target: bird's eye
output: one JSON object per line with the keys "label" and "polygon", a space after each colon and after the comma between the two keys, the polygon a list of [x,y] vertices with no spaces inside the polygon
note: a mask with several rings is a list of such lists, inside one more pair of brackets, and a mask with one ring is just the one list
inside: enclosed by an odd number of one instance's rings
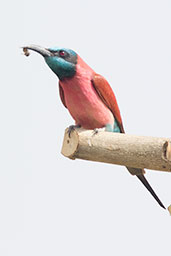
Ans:
{"label": "bird's eye", "polygon": [[65,52],[66,51],[60,50],[59,53],[60,56],[63,57],[66,55]]}

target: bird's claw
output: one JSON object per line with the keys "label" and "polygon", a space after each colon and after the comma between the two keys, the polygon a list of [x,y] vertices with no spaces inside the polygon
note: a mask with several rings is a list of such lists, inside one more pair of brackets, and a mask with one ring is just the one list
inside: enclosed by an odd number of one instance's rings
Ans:
{"label": "bird's claw", "polygon": [[80,128],[82,126],[78,125],[70,125],[67,132],[70,139],[71,135],[71,134],[76,128]]}
{"label": "bird's claw", "polygon": [[99,131],[96,127],[93,131],[93,135],[94,137],[97,133],[98,134]]}
{"label": "bird's claw", "polygon": [[94,136],[100,132],[101,131],[105,131],[105,127],[101,128],[95,128],[93,131],[93,136]]}

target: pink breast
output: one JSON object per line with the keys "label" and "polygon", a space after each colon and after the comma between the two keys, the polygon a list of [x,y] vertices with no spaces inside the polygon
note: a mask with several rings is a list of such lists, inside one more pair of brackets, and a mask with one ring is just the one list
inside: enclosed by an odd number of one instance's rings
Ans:
{"label": "pink breast", "polygon": [[102,128],[107,124],[114,124],[114,119],[113,115],[110,110],[106,107],[97,94],[92,84],[91,79],[94,73],[94,72],[79,56],[76,73],[74,77],[69,79],[65,79],[60,82],[64,92],[65,101],[68,109],[76,124],[80,124],[83,128],[88,129]]}

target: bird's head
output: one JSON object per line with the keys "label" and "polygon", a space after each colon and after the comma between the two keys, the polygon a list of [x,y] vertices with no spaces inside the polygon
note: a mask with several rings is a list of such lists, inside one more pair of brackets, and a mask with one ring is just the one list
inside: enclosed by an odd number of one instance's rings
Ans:
{"label": "bird's head", "polygon": [[43,56],[46,62],[51,69],[59,78],[61,80],[65,78],[71,77],[75,75],[76,70],[77,58],[77,54],[72,50],[64,48],[56,48],[58,47],[50,48],[44,48],[39,46],[31,45],[32,46],[23,47],[24,50],[31,50],[35,51]]}

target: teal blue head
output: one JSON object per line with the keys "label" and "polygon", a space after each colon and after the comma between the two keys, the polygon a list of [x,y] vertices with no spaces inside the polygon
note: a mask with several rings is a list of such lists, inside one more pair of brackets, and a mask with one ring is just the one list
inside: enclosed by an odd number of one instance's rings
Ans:
{"label": "teal blue head", "polygon": [[76,71],[77,58],[77,54],[72,50],[64,48],[56,48],[58,47],[50,48],[43,48],[39,46],[31,45],[33,46],[23,47],[23,49],[28,50],[26,49],[32,50],[37,52],[43,56],[47,64],[51,69],[59,78],[61,80],[65,78],[73,77]]}

